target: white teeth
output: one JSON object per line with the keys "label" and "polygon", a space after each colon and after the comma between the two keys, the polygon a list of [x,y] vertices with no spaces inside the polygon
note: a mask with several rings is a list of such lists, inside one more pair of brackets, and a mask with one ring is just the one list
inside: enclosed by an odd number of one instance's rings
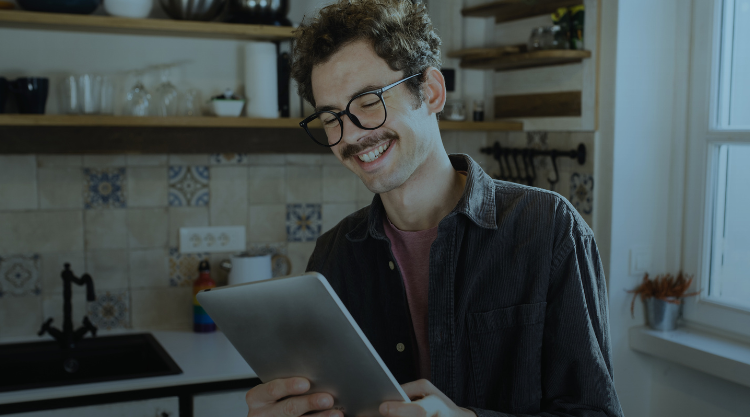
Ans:
{"label": "white teeth", "polygon": [[388,149],[388,143],[387,143],[383,145],[370,152],[365,154],[359,155],[359,159],[365,162],[371,162],[378,158],[384,151]]}

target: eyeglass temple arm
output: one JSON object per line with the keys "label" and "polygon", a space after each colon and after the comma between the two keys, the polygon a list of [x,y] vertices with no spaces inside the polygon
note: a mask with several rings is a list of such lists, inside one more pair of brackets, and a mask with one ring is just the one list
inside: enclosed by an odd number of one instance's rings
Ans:
{"label": "eyeglass temple arm", "polygon": [[387,90],[396,86],[406,81],[419,75],[421,75],[421,73],[416,73],[418,74],[415,74],[400,80],[396,82],[384,87],[380,90],[382,92],[380,93],[387,91]]}

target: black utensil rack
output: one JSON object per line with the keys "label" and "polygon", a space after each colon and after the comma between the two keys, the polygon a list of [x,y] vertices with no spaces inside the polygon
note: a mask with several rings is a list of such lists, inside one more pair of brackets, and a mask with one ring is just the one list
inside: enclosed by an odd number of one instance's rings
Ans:
{"label": "black utensil rack", "polygon": [[557,158],[564,157],[574,159],[582,166],[586,160],[586,148],[584,144],[579,144],[577,148],[566,151],[554,149],[548,150],[544,150],[529,148],[511,148],[503,147],[496,141],[492,146],[481,148],[480,152],[490,155],[499,163],[500,169],[499,174],[495,179],[520,183],[533,186],[537,178],[536,167],[535,169],[534,158],[549,157],[551,161],[554,172],[554,179],[546,177],[552,191],[560,178],[557,163]]}

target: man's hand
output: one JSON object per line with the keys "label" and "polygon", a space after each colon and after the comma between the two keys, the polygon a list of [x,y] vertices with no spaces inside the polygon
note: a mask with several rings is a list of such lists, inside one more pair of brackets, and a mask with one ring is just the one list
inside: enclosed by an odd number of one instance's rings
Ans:
{"label": "man's hand", "polygon": [[477,417],[473,411],[458,406],[426,379],[422,379],[402,385],[403,389],[412,402],[408,403],[393,401],[382,403],[379,409],[380,413],[386,417]]}
{"label": "man's hand", "polygon": [[334,403],[332,395],[325,393],[302,395],[311,388],[308,379],[296,377],[285,379],[277,379],[264,384],[257,385],[247,392],[245,397],[249,408],[248,417],[298,417],[311,411],[324,410],[318,413],[311,414],[310,417],[344,417],[342,412],[337,410],[330,410]]}

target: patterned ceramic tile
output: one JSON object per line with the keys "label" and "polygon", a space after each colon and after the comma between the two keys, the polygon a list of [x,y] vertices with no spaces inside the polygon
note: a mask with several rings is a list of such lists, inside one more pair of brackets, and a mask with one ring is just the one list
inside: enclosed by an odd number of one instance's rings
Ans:
{"label": "patterned ceramic tile", "polygon": [[125,190],[126,178],[126,168],[83,168],[85,185],[84,192],[84,203],[86,209],[113,208],[126,208],[126,194]]}
{"label": "patterned ceramic tile", "polygon": [[594,179],[591,174],[573,173],[570,180],[570,201],[579,212],[581,215],[588,215],[592,213],[593,205],[593,195]]}
{"label": "patterned ceramic tile", "polygon": [[168,175],[169,181],[169,187],[168,198],[169,206],[207,206],[209,203],[209,168],[206,166],[170,166]]}
{"label": "patterned ceramic tile", "polygon": [[169,282],[171,287],[191,286],[193,282],[198,276],[198,266],[201,261],[209,259],[210,253],[180,253],[179,248],[170,248],[169,253]]}
{"label": "patterned ceramic tile", "polygon": [[322,227],[321,204],[287,204],[286,226],[287,230],[287,240],[290,242],[307,242],[314,241],[320,236]]}
{"label": "patterned ceramic tile", "polygon": [[87,303],[87,315],[94,326],[101,330],[121,329],[130,327],[130,295],[128,290],[111,290],[97,293],[97,300]]}
{"label": "patterned ceramic tile", "polygon": [[220,153],[218,154],[210,154],[210,163],[213,165],[233,164],[235,165],[248,164],[248,155],[243,153]]}
{"label": "patterned ceramic tile", "polygon": [[10,294],[15,296],[36,295],[41,295],[40,264],[40,256],[35,253],[30,255],[12,255],[5,257],[0,257],[0,297],[6,294]]}

